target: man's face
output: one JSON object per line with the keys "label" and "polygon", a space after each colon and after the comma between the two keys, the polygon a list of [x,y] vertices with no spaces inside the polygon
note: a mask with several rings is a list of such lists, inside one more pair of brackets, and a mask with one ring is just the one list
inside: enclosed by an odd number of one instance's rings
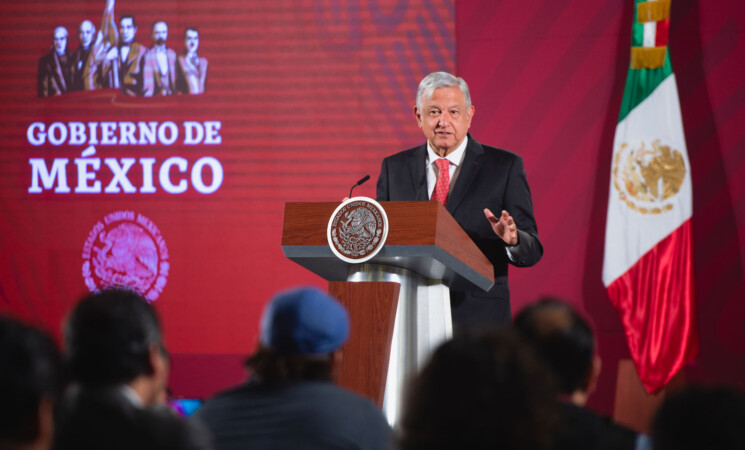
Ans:
{"label": "man's face", "polygon": [[189,53],[196,52],[198,48],[199,44],[199,39],[198,32],[194,30],[187,30],[185,36],[185,47]]}
{"label": "man's face", "polygon": [[123,18],[120,22],[120,30],[122,38],[122,42],[128,44],[133,42],[137,29],[134,25],[134,22],[132,18]]}
{"label": "man's face", "polygon": [[467,109],[464,95],[458,87],[446,87],[434,90],[431,99],[421,98],[422,112],[416,106],[414,109],[418,124],[434,151],[441,157],[445,156],[456,149],[466,136],[476,109],[472,106]]}
{"label": "man's face", "polygon": [[168,30],[167,26],[165,22],[157,22],[153,27],[152,34],[152,38],[155,45],[164,45],[167,39]]}
{"label": "man's face", "polygon": [[65,52],[67,43],[68,33],[66,29],[62,27],[55,28],[53,43],[55,50],[59,55]]}
{"label": "man's face", "polygon": [[92,42],[93,37],[95,29],[91,21],[86,20],[81,23],[79,30],[79,40],[82,47],[87,49]]}

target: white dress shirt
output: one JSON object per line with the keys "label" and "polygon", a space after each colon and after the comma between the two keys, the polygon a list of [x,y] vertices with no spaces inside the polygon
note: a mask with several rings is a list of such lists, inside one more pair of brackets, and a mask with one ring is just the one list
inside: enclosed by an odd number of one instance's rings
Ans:
{"label": "white dress shirt", "polygon": [[[452,152],[448,154],[445,158],[449,160],[449,174],[450,178],[449,191],[451,193],[465,155],[465,151],[469,137],[466,136],[458,147]],[[440,171],[434,162],[441,157],[435,153],[428,140],[427,142],[427,157],[425,162],[426,166],[426,171],[428,194],[428,198],[431,199],[437,180]]]}

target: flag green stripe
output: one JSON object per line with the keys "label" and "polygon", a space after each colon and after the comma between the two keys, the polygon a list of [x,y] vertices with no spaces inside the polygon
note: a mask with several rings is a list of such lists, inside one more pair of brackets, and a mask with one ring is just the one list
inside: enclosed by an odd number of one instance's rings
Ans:
{"label": "flag green stripe", "polygon": [[639,47],[643,45],[644,25],[638,22],[638,7],[639,3],[645,2],[647,0],[635,0],[633,17],[632,24],[632,47]]}
{"label": "flag green stripe", "polygon": [[[623,120],[634,108],[655,90],[660,83],[672,73],[672,69],[669,56],[669,51],[667,51],[665,57],[665,61],[663,66],[655,69],[629,69],[627,76],[621,108],[619,115],[619,122]],[[634,14],[632,22],[632,47],[643,47],[644,25],[638,22],[638,10],[639,4],[648,0],[634,0]]]}

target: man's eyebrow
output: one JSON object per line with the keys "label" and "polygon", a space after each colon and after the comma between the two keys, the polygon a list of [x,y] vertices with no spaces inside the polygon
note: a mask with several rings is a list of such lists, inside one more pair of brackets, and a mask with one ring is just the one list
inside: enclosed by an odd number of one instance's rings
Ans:
{"label": "man's eyebrow", "polygon": [[435,109],[449,109],[447,110],[454,109],[463,109],[465,105],[459,104],[455,104],[457,105],[452,105],[444,107],[439,106],[435,105],[430,105],[426,106],[427,111],[428,110]]}

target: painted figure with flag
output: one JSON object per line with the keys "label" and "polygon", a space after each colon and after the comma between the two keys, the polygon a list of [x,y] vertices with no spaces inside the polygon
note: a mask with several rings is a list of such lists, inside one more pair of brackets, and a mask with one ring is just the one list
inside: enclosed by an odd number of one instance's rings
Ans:
{"label": "painted figure with flag", "polygon": [[631,60],[614,140],[604,253],[603,280],[610,298],[621,317],[630,351],[642,383],[648,392],[653,393],[664,387],[673,376],[698,354],[698,333],[695,304],[691,222],[692,212],[692,185],[676,82],[667,45],[671,1],[663,0],[633,0],[635,11],[632,29]]}

